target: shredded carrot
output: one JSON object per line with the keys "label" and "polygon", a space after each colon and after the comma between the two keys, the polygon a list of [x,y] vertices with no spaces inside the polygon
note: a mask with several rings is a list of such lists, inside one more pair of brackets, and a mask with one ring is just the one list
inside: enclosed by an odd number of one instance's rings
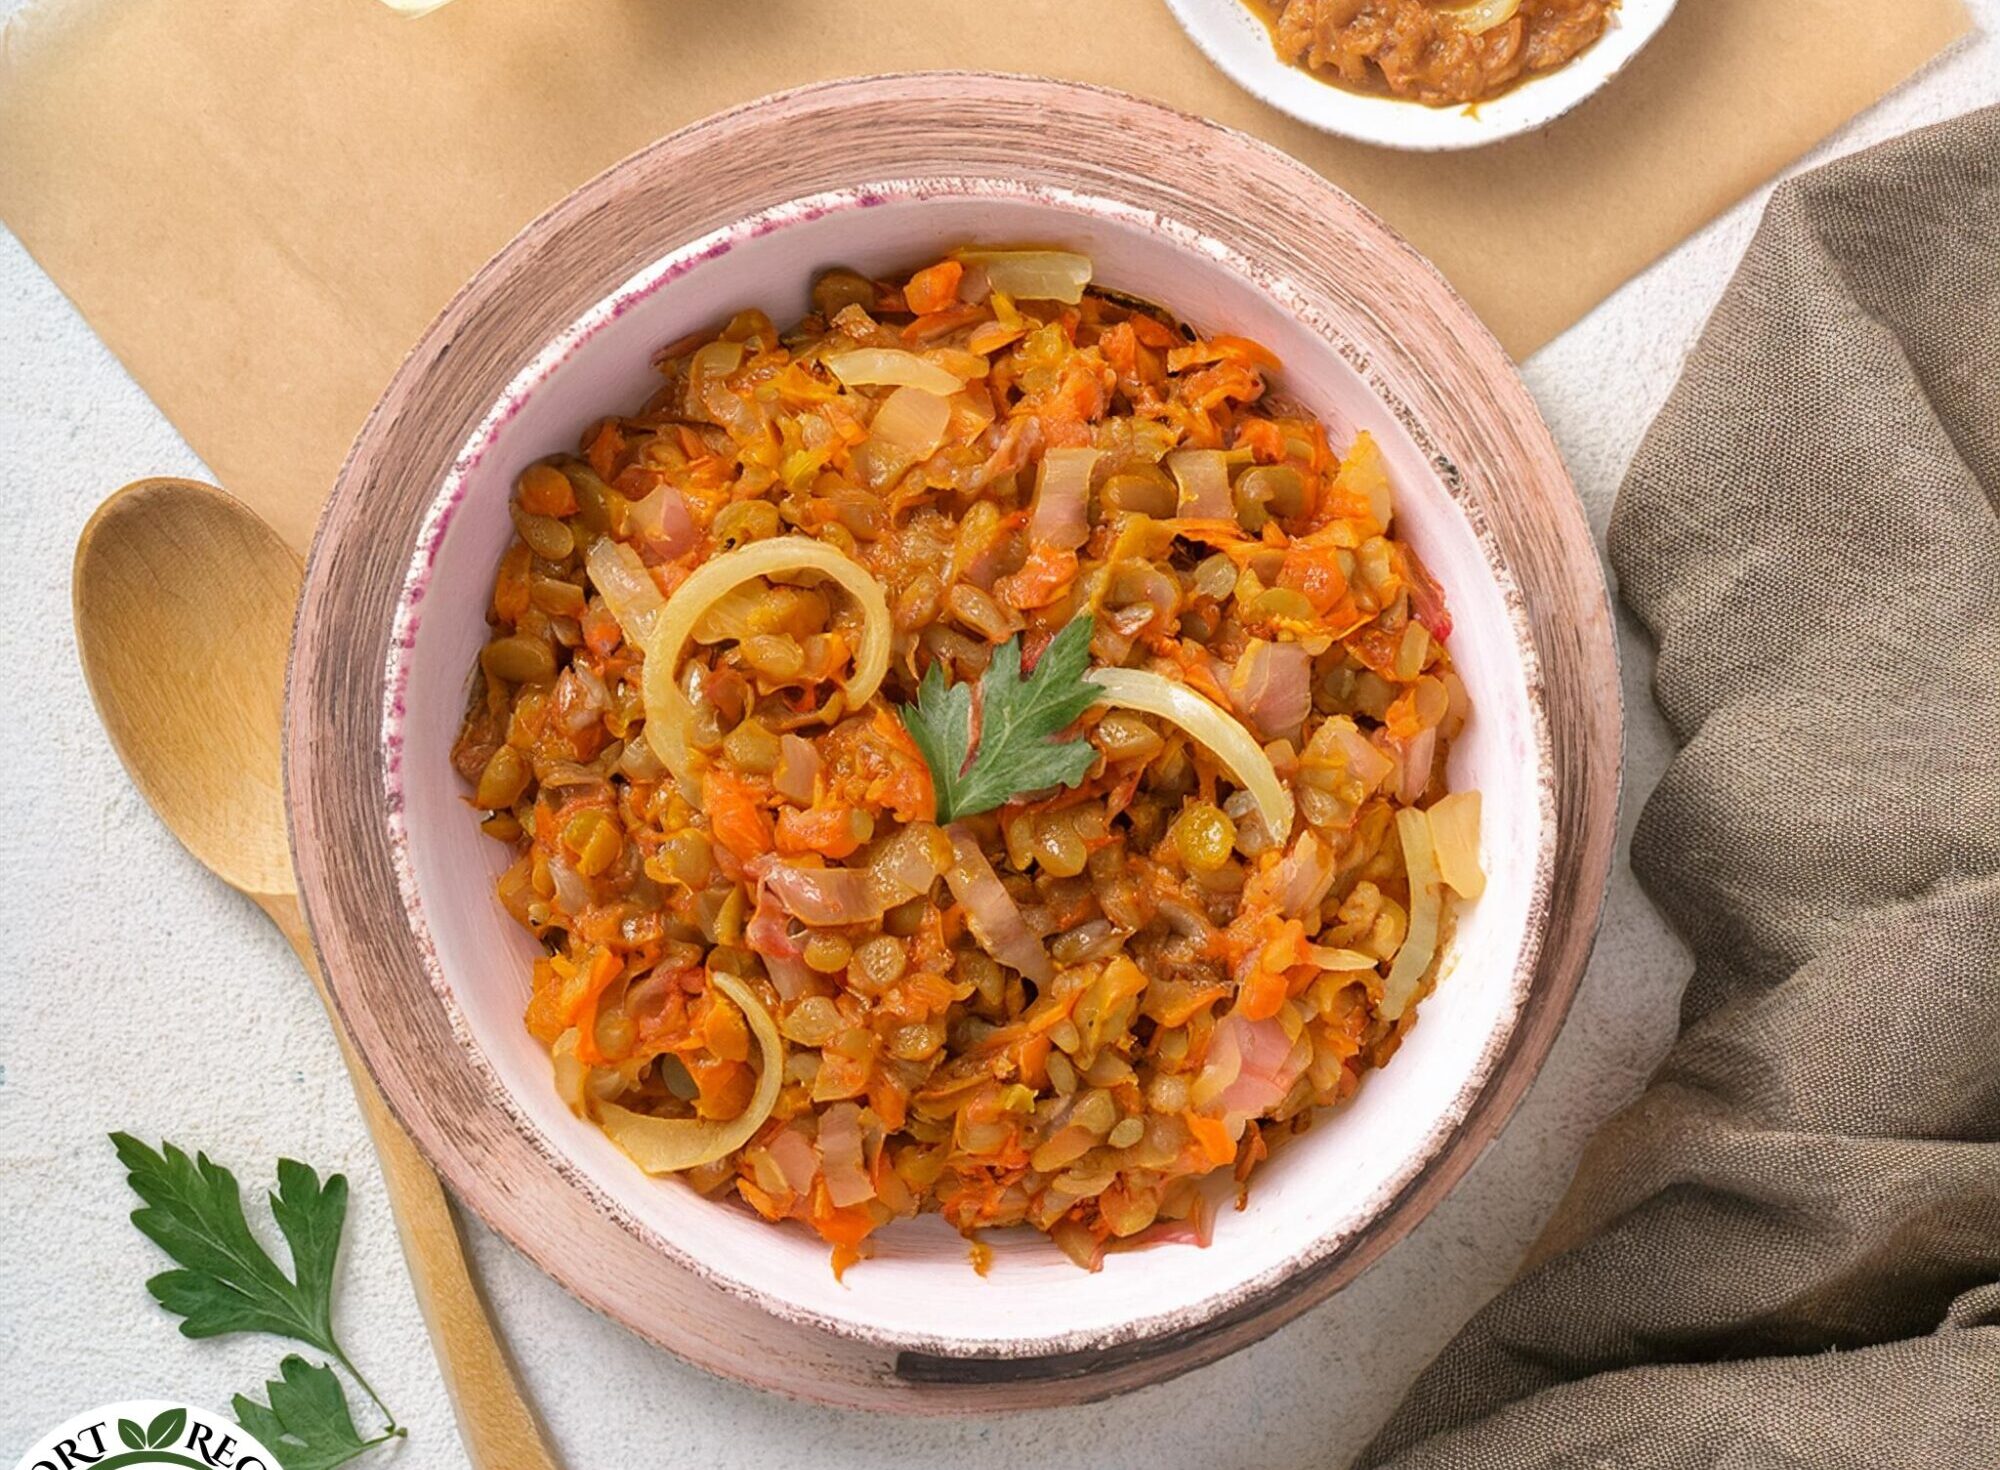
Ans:
{"label": "shredded carrot", "polygon": [[713,767],[704,775],[702,785],[704,806],[711,830],[716,840],[741,861],[748,862],[772,849],[775,839],[774,823],[763,805],[759,788],[719,767]]}
{"label": "shredded carrot", "polygon": [[1079,566],[1076,552],[1045,545],[1034,548],[1021,572],[1000,579],[995,588],[1000,600],[1013,607],[1026,610],[1043,607],[1056,600],[1076,578]]}
{"label": "shredded carrot", "polygon": [[1286,437],[1280,425],[1270,419],[1250,418],[1239,424],[1236,436],[1236,445],[1252,449],[1260,463],[1274,464],[1283,460],[1287,453]]}
{"label": "shredded carrot", "polygon": [[616,617],[602,605],[586,609],[582,619],[582,625],[585,643],[596,655],[606,656],[615,651],[623,640],[623,630]]}
{"label": "shredded carrot", "polygon": [[1115,325],[1107,329],[1099,338],[1098,345],[1100,352],[1122,379],[1137,379],[1139,343],[1133,328],[1129,322]]}
{"label": "shredded carrot", "polygon": [[495,615],[509,625],[516,623],[529,608],[531,596],[531,581],[532,553],[525,543],[516,542],[505,555],[495,584],[494,603]]}
{"label": "shredded carrot", "polygon": [[1170,1028],[1176,1028],[1184,1025],[1196,1015],[1228,997],[1231,993],[1229,987],[1221,985],[1191,990],[1180,1003],[1159,1009],[1158,1018],[1161,1025]]}
{"label": "shredded carrot", "polygon": [[1029,1086],[1040,1087],[1047,1082],[1047,1061],[1053,1045],[1047,1034],[1043,1032],[1023,1039],[1018,1046],[1018,1066],[1020,1079]]}
{"label": "shredded carrot", "polygon": [[835,1246],[857,1247],[877,1225],[873,1216],[862,1206],[839,1207],[833,1204],[826,1191],[824,1178],[814,1182],[810,1222],[822,1237]]}
{"label": "shredded carrot", "polygon": [[601,479],[608,481],[616,477],[619,460],[625,449],[625,439],[616,420],[606,419],[589,439],[586,456],[592,468]]}
{"label": "shredded carrot", "polygon": [[[698,1092],[695,1105],[698,1116],[719,1120],[737,1117],[748,1104],[754,1087],[754,1075],[745,1064],[697,1051],[683,1053],[681,1059]],[[579,1045],[579,1059],[583,1051]]]}
{"label": "shredded carrot", "polygon": [[986,320],[983,308],[971,305],[951,306],[929,315],[919,317],[902,329],[901,336],[905,342],[915,345],[931,341],[954,332],[975,322]]}
{"label": "shredded carrot", "polygon": [[1212,1168],[1226,1166],[1234,1160],[1237,1146],[1223,1121],[1190,1111],[1180,1115]]}
{"label": "shredded carrot", "polygon": [[569,1024],[562,1014],[563,984],[547,958],[535,961],[534,984],[524,1018],[529,1032],[546,1045],[556,1041]]}
{"label": "shredded carrot", "polygon": [[[1324,619],[1353,610],[1347,579],[1341,570],[1336,549],[1332,548],[1296,545],[1288,550],[1280,570],[1277,585],[1300,592],[1307,600],[1317,617]],[[1336,621],[1345,621],[1345,617],[1335,617]]]}
{"label": "shredded carrot", "polygon": [[904,298],[909,310],[920,316],[943,311],[956,303],[959,285],[964,273],[964,267],[959,261],[947,259],[916,273],[904,287]]}
{"label": "shredded carrot", "polygon": [[878,1070],[870,1079],[867,1094],[870,1108],[881,1121],[884,1127],[893,1130],[902,1128],[906,1122],[908,1094],[893,1076]]}
{"label": "shredded carrot", "polygon": [[1128,317],[1126,323],[1141,343],[1154,349],[1165,350],[1183,345],[1183,339],[1158,320],[1142,312],[1137,312]]}
{"label": "shredded carrot", "polygon": [[596,1014],[599,1001],[605,990],[623,970],[621,962],[606,950],[597,950],[587,964],[565,983],[560,1008],[566,1022],[578,1030],[577,1060],[593,1065],[612,1060],[600,1051],[596,1034]]}
{"label": "shredded carrot", "polygon": [[817,853],[830,859],[841,859],[849,856],[860,847],[862,838],[848,809],[817,808],[806,811],[788,807],[779,812],[776,824],[775,841],[778,852],[790,855]]}

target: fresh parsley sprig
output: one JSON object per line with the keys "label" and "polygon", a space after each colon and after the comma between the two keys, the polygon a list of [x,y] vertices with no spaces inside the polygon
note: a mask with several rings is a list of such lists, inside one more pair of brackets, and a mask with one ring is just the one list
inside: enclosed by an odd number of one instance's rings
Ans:
{"label": "fresh parsley sprig", "polygon": [[264,1385],[269,1407],[245,1395],[234,1395],[233,1407],[239,1423],[278,1457],[286,1470],[330,1470],[405,1432],[393,1425],[372,1438],[364,1439],[355,1426],[339,1380],[327,1366],[310,1363],[294,1353],[285,1357],[280,1366],[281,1377]]}
{"label": "fresh parsley sprig", "polygon": [[233,1399],[238,1421],[276,1455],[286,1470],[330,1470],[371,1448],[406,1433],[341,1346],[332,1326],[332,1286],[349,1193],[344,1175],[332,1174],[323,1183],[313,1169],[289,1158],[278,1161],[278,1189],[268,1197],[272,1218],[287,1244],[293,1273],[283,1271],[251,1231],[234,1174],[202,1153],[192,1157],[171,1142],[155,1151],[126,1133],[110,1135],[131,1186],[145,1203],[130,1216],[135,1226],[179,1264],[147,1281],[148,1290],[167,1310],[182,1318],[180,1332],[195,1339],[242,1332],[261,1332],[304,1343],[339,1363],[387,1421],[376,1436],[364,1439],[353,1422],[339,1378],[329,1367],[289,1354],[266,1389],[268,1406],[240,1394]]}
{"label": "fresh parsley sprig", "polygon": [[919,687],[916,703],[901,707],[902,720],[931,771],[940,824],[988,811],[1023,793],[1080,784],[1098,755],[1087,741],[1062,742],[1053,738],[1102,697],[1102,692],[1085,680],[1094,619],[1083,615],[1071,621],[1046,648],[1028,677],[1021,676],[1022,646],[1019,634],[997,648],[979,683],[980,704],[977,746],[973,748],[971,685],[947,682],[941,661],[933,663]]}

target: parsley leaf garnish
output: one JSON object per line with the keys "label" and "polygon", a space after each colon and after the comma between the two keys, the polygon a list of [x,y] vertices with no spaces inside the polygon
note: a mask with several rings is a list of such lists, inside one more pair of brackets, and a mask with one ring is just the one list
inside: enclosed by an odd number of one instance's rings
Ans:
{"label": "parsley leaf garnish", "polygon": [[279,1192],[271,1198],[272,1213],[288,1243],[299,1279],[287,1278],[250,1231],[235,1177],[203,1155],[194,1160],[170,1142],[159,1154],[126,1134],[111,1135],[132,1187],[147,1204],[132,1214],[133,1223],[183,1267],[151,1278],[147,1288],[164,1307],[183,1318],[180,1331],[191,1339],[233,1332],[258,1331],[302,1341],[328,1352],[336,1351],[330,1321],[333,1260],[345,1215],[347,1191],[344,1177],[335,1175],[322,1186],[313,1170],[288,1159],[279,1164]]}
{"label": "parsley leaf garnish", "polygon": [[395,1430],[364,1441],[353,1422],[341,1385],[329,1367],[312,1364],[297,1355],[288,1355],[281,1364],[281,1377],[265,1384],[269,1407],[245,1395],[236,1395],[232,1403],[238,1422],[278,1457],[285,1470],[331,1470],[394,1436]]}
{"label": "parsley leaf garnish", "polygon": [[182,1318],[180,1332],[195,1339],[242,1332],[262,1332],[307,1344],[337,1360],[388,1421],[379,1437],[364,1441],[355,1428],[338,1377],[328,1368],[291,1355],[281,1365],[282,1378],[268,1384],[269,1408],[240,1395],[235,1399],[239,1421],[270,1448],[288,1470],[325,1470],[404,1432],[338,1343],[332,1324],[332,1286],[348,1195],[345,1177],[334,1173],[323,1182],[312,1168],[291,1159],[278,1161],[278,1189],[268,1197],[272,1218],[287,1244],[293,1272],[283,1271],[250,1229],[236,1177],[202,1153],[193,1157],[169,1142],[156,1152],[128,1134],[110,1135],[132,1188],[145,1204],[130,1215],[134,1225],[179,1265],[148,1280],[147,1289],[166,1309]]}
{"label": "parsley leaf garnish", "polygon": [[917,701],[900,710],[905,725],[931,771],[940,824],[994,809],[1015,796],[1056,786],[1073,787],[1082,782],[1098,753],[1087,741],[1058,741],[1053,738],[1102,697],[1101,690],[1084,681],[1094,620],[1080,615],[1047,646],[1028,678],[1021,675],[1022,646],[1019,634],[998,648],[980,681],[980,723],[976,750],[971,745],[971,687],[965,683],[947,683],[941,662],[933,663],[919,687]]}

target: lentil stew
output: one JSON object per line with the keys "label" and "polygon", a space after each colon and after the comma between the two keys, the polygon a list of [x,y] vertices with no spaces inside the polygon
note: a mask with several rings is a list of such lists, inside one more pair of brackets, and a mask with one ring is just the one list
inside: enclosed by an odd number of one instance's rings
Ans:
{"label": "lentil stew", "polygon": [[550,1050],[556,1088],[642,1166],[820,1234],[843,1271],[890,1221],[934,1210],[974,1242],[985,1228],[1031,1225],[1088,1269],[1119,1244],[1208,1239],[1211,1178],[1245,1183],[1270,1150],[1392,1058],[1434,983],[1452,904],[1479,896],[1478,794],[1446,791],[1446,754],[1471,711],[1449,655],[1445,596],[1399,534],[1385,457],[1365,432],[1336,453],[1323,426],[1271,391],[1279,364],[1255,341],[1196,332],[1161,311],[1091,285],[1089,260],[1065,251],[965,249],[894,282],[831,269],[813,283],[810,315],[784,331],[758,310],[660,350],[658,392],[518,475],[474,690],[453,757],[486,832],[508,850],[498,900],[539,942],[525,1024]]}

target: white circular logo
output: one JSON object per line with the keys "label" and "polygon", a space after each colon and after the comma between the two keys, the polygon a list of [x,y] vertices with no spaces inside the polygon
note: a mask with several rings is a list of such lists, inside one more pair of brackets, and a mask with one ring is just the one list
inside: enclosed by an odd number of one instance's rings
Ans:
{"label": "white circular logo", "polygon": [[193,1406],[166,1400],[138,1400],[111,1404],[76,1416],[41,1437],[17,1463],[15,1470],[122,1470],[126,1467],[189,1467],[193,1470],[282,1470],[277,1458],[232,1419]]}

